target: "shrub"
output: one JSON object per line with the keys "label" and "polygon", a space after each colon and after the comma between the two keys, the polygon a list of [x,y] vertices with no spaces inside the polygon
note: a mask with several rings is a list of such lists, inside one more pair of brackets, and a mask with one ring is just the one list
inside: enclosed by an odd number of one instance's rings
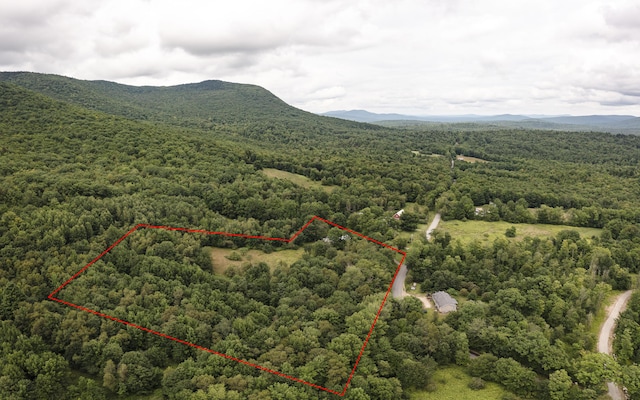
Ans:
{"label": "shrub", "polygon": [[485,382],[483,379],[476,377],[475,377],[469,382],[468,387],[473,390],[480,390],[485,388]]}

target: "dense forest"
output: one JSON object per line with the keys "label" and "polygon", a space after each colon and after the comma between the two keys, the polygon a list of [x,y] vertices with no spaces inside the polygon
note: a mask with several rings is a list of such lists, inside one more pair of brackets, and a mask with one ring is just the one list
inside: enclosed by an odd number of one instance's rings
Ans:
{"label": "dense forest", "polygon": [[[1,73],[0,100],[0,393],[10,399],[107,399],[149,394],[170,399],[291,399],[334,398],[334,394],[304,385],[48,300],[46,296],[137,224],[163,225],[282,238],[292,237],[314,214],[393,246],[406,249],[410,277],[426,292],[446,290],[460,300],[459,311],[445,317],[423,309],[417,298],[388,299],[344,398],[353,399],[397,399],[436,385],[430,378],[439,365],[461,365],[475,378],[501,383],[514,397],[548,399],[596,399],[605,390],[604,381],[624,382],[632,396],[640,396],[637,295],[619,325],[616,344],[617,360],[595,352],[594,317],[611,291],[633,288],[640,268],[640,137],[588,132],[557,132],[441,125],[394,129],[316,116],[288,106],[261,88],[214,81],[168,88],[136,88],[105,82],[87,82],[49,75]],[[316,222],[292,243],[142,229],[134,233],[58,294],[60,298],[334,390],[341,392],[398,263],[398,256],[359,238],[341,239],[344,231]],[[420,231],[410,244],[402,232],[413,232],[428,214],[440,211],[445,219],[569,225],[552,238],[499,238],[489,245],[464,244],[442,231],[427,243]],[[211,254],[219,249],[254,250],[269,254],[296,250],[297,260],[269,263],[246,261],[221,273],[212,268]],[[315,183],[311,186],[268,176],[271,169],[297,174]],[[569,226],[603,228],[599,237],[582,237]],[[399,221],[391,217],[397,210],[411,206],[416,212],[407,211]],[[457,161],[459,154],[479,158],[478,162]],[[470,360],[469,350],[482,354]]]}

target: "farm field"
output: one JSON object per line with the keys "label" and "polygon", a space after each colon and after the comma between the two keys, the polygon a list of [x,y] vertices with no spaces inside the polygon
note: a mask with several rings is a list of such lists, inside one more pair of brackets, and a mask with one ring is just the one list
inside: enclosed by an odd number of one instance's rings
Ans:
{"label": "farm field", "polygon": [[464,243],[469,243],[475,240],[488,244],[493,242],[496,238],[506,238],[505,231],[513,225],[516,229],[516,236],[508,240],[521,240],[525,237],[552,237],[564,230],[574,230],[580,233],[580,237],[589,239],[594,236],[599,236],[602,229],[577,227],[564,225],[532,224],[516,224],[500,221],[496,222],[478,221],[465,221],[453,220],[451,221],[442,221],[439,225],[438,230],[449,233],[455,241],[457,239]]}

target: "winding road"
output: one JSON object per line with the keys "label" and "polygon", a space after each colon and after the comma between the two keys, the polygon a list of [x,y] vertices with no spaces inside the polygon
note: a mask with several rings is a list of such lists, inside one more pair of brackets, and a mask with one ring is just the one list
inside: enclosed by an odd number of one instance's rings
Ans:
{"label": "winding road", "polygon": [[[423,304],[425,308],[431,308],[431,304],[428,300],[425,295],[408,294],[405,289],[405,283],[407,272],[407,266],[403,263],[399,270],[395,280],[392,287],[392,296],[397,299],[401,299],[408,295],[418,298]],[[431,234],[437,227],[441,219],[441,215],[437,213],[425,233],[427,241],[431,239]]]}
{"label": "winding road", "polygon": [[[600,331],[597,348],[598,352],[613,355],[612,346],[613,332],[614,332],[616,320],[624,309],[633,291],[628,290],[617,297],[613,305],[607,308],[607,317]],[[614,400],[625,400],[626,397],[620,388],[612,382],[607,382],[609,396]]]}
{"label": "winding road", "polygon": [[[599,352],[611,355],[613,354],[612,347],[612,342],[616,321],[620,314],[624,309],[633,291],[629,290],[617,296],[613,305],[607,308],[607,317],[600,331],[597,348]],[[401,299],[410,294],[406,293],[405,288],[405,283],[407,272],[407,266],[403,263],[399,271],[392,287],[392,294],[394,298]],[[612,400],[625,400],[626,397],[620,388],[612,382],[607,382],[608,393]],[[433,232],[437,227],[441,219],[441,215],[437,213],[425,233],[427,241],[429,241]],[[424,304],[427,309],[431,306],[425,296],[410,295],[420,299]]]}

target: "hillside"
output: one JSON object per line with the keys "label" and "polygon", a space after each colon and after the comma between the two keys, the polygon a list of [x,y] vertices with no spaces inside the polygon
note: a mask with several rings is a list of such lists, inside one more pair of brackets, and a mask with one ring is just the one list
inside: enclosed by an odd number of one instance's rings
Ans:
{"label": "hillside", "polygon": [[[551,383],[560,380],[563,397],[584,398],[601,393],[608,374],[593,367],[604,363],[618,369],[617,360],[594,353],[591,331],[610,291],[629,288],[640,269],[640,137],[597,133],[564,132],[441,123],[413,129],[394,129],[312,115],[285,105],[263,89],[214,81],[166,88],[142,88],[34,74],[16,74],[12,82],[0,82],[0,395],[17,399],[127,399],[132,398],[333,399],[337,393],[364,400],[401,398],[441,383],[435,371],[455,369],[474,377],[477,388],[490,380],[522,398],[551,398]],[[311,225],[291,243],[247,239],[242,234],[287,239],[315,215],[407,252],[408,278],[424,292],[447,291],[459,301],[458,312],[442,316],[413,298],[388,298],[351,382],[349,375],[397,265],[396,255],[355,237],[341,241],[344,232],[327,224]],[[139,223],[241,234],[232,236],[189,234],[183,231],[139,229],[57,294],[58,298],[308,382],[316,386],[291,381],[79,309],[49,301],[48,295]],[[429,243],[422,240],[424,232],[417,230],[435,211],[464,229],[465,224],[491,225],[494,231],[465,236],[437,230]],[[528,234],[524,224],[553,224],[554,232],[535,237]],[[461,154],[486,160],[474,163],[456,158]],[[506,236],[506,225],[517,224],[512,238]],[[625,372],[618,378],[632,383],[634,377]],[[399,209],[407,210],[399,221],[392,217]],[[470,360],[469,349],[483,354]]]}
{"label": "hillside", "polygon": [[[131,86],[105,81],[86,81],[56,75],[25,72],[0,72],[0,81],[9,82],[59,100],[71,103],[94,110],[138,120],[147,120],[194,127],[207,128],[217,124],[272,120],[284,120],[296,123],[326,123],[332,119],[319,117],[288,105],[265,89],[258,86],[211,80],[203,82],[163,87],[141,86]],[[354,126],[349,123],[345,126]]]}

